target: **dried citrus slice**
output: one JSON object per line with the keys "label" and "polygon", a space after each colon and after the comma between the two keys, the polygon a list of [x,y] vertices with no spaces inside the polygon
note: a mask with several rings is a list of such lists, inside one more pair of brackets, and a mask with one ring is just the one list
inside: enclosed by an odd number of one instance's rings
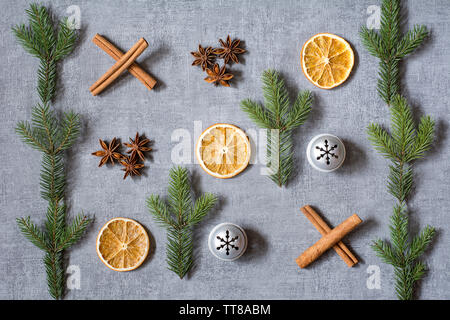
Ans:
{"label": "dried citrus slice", "polygon": [[115,271],[130,271],[135,269],[141,265],[147,256],[149,251],[149,238],[146,231],[140,224],[133,220],[119,217],[120,218],[113,218],[104,225],[98,234],[96,248],[98,256],[106,266]]}
{"label": "dried citrus slice", "polygon": [[211,126],[204,131],[199,138],[197,143],[196,152],[197,158],[202,168],[209,174],[215,177],[224,179],[233,177],[243,171],[249,163],[251,150],[249,141],[247,136],[242,130],[235,126],[230,124],[223,124],[219,123]]}
{"label": "dried citrus slice", "polygon": [[301,53],[301,64],[303,72],[309,81],[320,88],[326,89],[330,89],[340,85],[348,78],[354,64],[354,54],[352,49],[348,42],[339,36],[327,33],[320,33],[309,39],[303,46]]}

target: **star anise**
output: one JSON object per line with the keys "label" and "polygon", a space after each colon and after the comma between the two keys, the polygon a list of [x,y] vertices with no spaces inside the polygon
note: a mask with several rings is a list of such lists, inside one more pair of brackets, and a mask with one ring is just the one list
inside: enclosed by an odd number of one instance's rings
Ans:
{"label": "star anise", "polygon": [[123,159],[123,155],[117,152],[115,152],[120,145],[120,144],[116,142],[116,138],[113,138],[109,144],[109,145],[103,141],[104,140],[99,139],[100,144],[103,150],[99,150],[91,154],[103,158],[100,160],[99,167],[100,167],[106,163],[110,160],[111,164],[115,165],[114,164],[114,160],[118,160]]}
{"label": "star anise", "polygon": [[125,173],[123,179],[127,179],[127,176],[138,175],[140,176],[141,174],[138,169],[144,168],[144,164],[137,163],[137,159],[135,158],[133,159],[132,157],[128,156],[121,160],[120,159],[120,163],[125,167],[121,170],[125,171]]}
{"label": "star anise", "polygon": [[141,139],[138,132],[137,132],[134,140],[130,138],[130,143],[125,143],[123,144],[127,147],[131,149],[127,151],[128,154],[132,153],[131,154],[130,158],[135,159],[137,154],[141,160],[145,162],[145,157],[143,153],[143,152],[147,152],[152,150],[151,148],[147,147],[144,146],[150,142],[150,140],[148,139],[139,140]]}
{"label": "star anise", "polygon": [[231,40],[230,36],[228,34],[226,41],[219,39],[219,41],[222,46],[222,48],[215,48],[212,52],[217,55],[221,58],[224,59],[224,63],[226,64],[231,60],[236,63],[240,63],[239,62],[237,55],[241,54],[246,52],[246,50],[239,47],[240,42],[239,38],[232,41]]}
{"label": "star anise", "polygon": [[193,61],[192,66],[200,65],[201,66],[203,71],[205,71],[207,67],[213,64],[214,57],[212,54],[212,49],[211,47],[203,48],[200,44],[197,52],[191,52],[191,53],[196,59]]}
{"label": "star anise", "polygon": [[230,73],[226,73],[226,66],[224,65],[220,68],[218,64],[216,63],[212,69],[206,69],[206,73],[209,75],[204,80],[209,83],[213,83],[217,86],[219,83],[223,86],[229,87],[230,86],[228,82],[228,80],[232,79],[234,75]]}

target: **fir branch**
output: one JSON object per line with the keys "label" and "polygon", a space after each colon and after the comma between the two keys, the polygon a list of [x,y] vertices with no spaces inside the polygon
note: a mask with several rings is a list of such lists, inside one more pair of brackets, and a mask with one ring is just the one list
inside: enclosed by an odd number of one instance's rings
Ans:
{"label": "fir branch", "polygon": [[281,131],[276,129],[274,130],[269,130],[267,134],[268,145],[267,152],[267,165],[270,171],[269,178],[279,186],[285,185],[292,172],[293,163],[292,138],[292,131]]}
{"label": "fir branch", "polygon": [[288,93],[286,88],[284,82],[279,73],[273,70],[267,70],[263,72],[262,80],[263,84],[263,93],[265,104],[266,109],[270,111],[272,115],[272,119],[274,123],[276,129],[282,129],[284,126],[283,119],[289,111],[290,105]]}
{"label": "fir branch", "polygon": [[395,289],[397,296],[400,300],[411,300],[413,296],[413,291],[414,277],[410,265],[399,267],[394,267],[395,283]]}
{"label": "fir branch", "polygon": [[188,227],[174,229],[172,228],[167,228],[167,245],[166,249],[167,253],[166,261],[168,265],[168,269],[174,272],[182,279],[192,267],[194,262],[193,253],[193,241],[192,230]]}
{"label": "fir branch", "polygon": [[414,281],[418,281],[422,279],[424,276],[427,270],[427,266],[421,261],[418,261],[415,265],[412,274]]}
{"label": "fir branch", "polygon": [[398,159],[396,147],[395,146],[393,140],[387,132],[378,124],[371,123],[368,127],[367,131],[369,140],[374,148],[385,157],[392,161],[396,161]]}
{"label": "fir branch", "polygon": [[401,32],[401,11],[400,0],[383,0],[381,11],[381,27],[378,33],[365,27],[361,28],[360,36],[363,44],[370,54],[379,58],[379,77],[377,90],[382,100],[390,107],[391,115],[391,135],[378,124],[370,124],[368,128],[368,138],[376,150],[391,161],[388,180],[388,192],[397,199],[391,219],[390,228],[390,243],[379,239],[373,242],[372,247],[375,252],[385,263],[390,264],[394,267],[395,289],[398,298],[404,300],[413,298],[415,282],[421,279],[426,271],[426,264],[419,260],[433,239],[435,232],[434,228],[427,226],[422,233],[410,240],[411,236],[408,226],[409,220],[406,201],[413,185],[413,178],[412,161],[423,157],[426,151],[431,148],[434,135],[434,121],[428,116],[422,117],[417,128],[414,122],[411,109],[407,103],[406,99],[400,96],[399,64],[402,59],[420,46],[428,35],[427,27],[423,26],[416,26],[402,37]]}
{"label": "fir branch", "polygon": [[71,111],[64,114],[61,125],[61,130],[58,131],[58,135],[56,141],[57,139],[58,146],[55,151],[56,154],[60,152],[68,149],[74,144],[76,140],[79,136],[81,128],[81,124],[80,120],[79,115],[74,113]]}
{"label": "fir branch", "polygon": [[411,242],[409,250],[409,253],[407,257],[407,263],[411,263],[420,258],[426,250],[432,241],[434,237],[436,232],[434,228],[429,226],[426,226],[419,235],[415,236]]}
{"label": "fir branch", "polygon": [[379,79],[377,89],[380,96],[387,105],[391,105],[394,97],[400,93],[399,64],[400,60],[415,51],[429,35],[426,26],[416,26],[411,30],[402,36],[401,31],[401,25],[402,21],[400,12],[401,8],[400,0],[383,0],[381,8],[381,24],[379,33],[364,26],[360,31],[360,36],[363,44],[370,54],[380,59]]}
{"label": "fir branch", "polygon": [[404,207],[398,205],[394,207],[394,213],[391,217],[391,223],[389,227],[390,229],[392,247],[395,254],[398,257],[399,261],[403,261],[403,256],[407,248],[408,244],[408,219]]}
{"label": "fir branch", "polygon": [[147,206],[150,213],[156,222],[167,229],[167,236],[166,259],[169,269],[177,274],[182,279],[189,271],[194,264],[193,249],[193,226],[199,223],[216,204],[217,198],[213,195],[208,193],[203,195],[192,206],[191,190],[188,172],[185,168],[177,167],[171,169],[169,175],[169,194],[168,205],[157,196],[153,195],[147,198]]}
{"label": "fir branch", "polygon": [[64,293],[64,270],[62,266],[62,253],[53,251],[54,250],[50,250],[45,253],[44,259],[44,264],[46,269],[47,277],[48,289],[49,293],[54,299],[58,299],[62,297]]}
{"label": "fir branch", "polygon": [[242,109],[256,125],[262,128],[267,129],[273,128],[274,125],[271,122],[271,118],[267,110],[264,108],[259,104],[250,100],[251,99],[246,99],[241,102],[241,107]]}
{"label": "fir branch", "polygon": [[36,246],[40,249],[45,251],[49,249],[47,241],[46,234],[39,229],[36,225],[32,223],[30,216],[25,218],[17,218],[16,220],[20,230],[25,237]]}
{"label": "fir branch", "polygon": [[194,208],[190,211],[190,215],[188,219],[188,224],[190,225],[194,225],[200,222],[215,205],[217,201],[217,197],[213,194],[209,193],[206,193],[196,200]]}
{"label": "fir branch", "polygon": [[33,3],[27,11],[29,18],[29,26],[19,25],[13,28],[13,32],[21,45],[31,54],[40,60],[38,72],[38,85],[37,89],[41,102],[32,111],[32,122],[18,122],[16,129],[17,133],[25,143],[38,150],[42,153],[42,166],[40,178],[41,194],[42,198],[48,201],[45,226],[45,231],[41,231],[37,226],[32,223],[30,217],[17,219],[18,226],[23,235],[39,248],[45,252],[43,261],[46,269],[49,294],[55,299],[61,299],[64,293],[64,275],[63,252],[80,239],[90,221],[86,216],[78,215],[70,226],[66,226],[66,208],[64,197],[66,183],[63,151],[71,147],[80,133],[80,123],[78,115],[68,112],[60,122],[48,105],[56,93],[56,75],[57,61],[62,59],[72,51],[76,38],[76,34],[73,30],[69,30],[66,22],[60,22],[58,34],[54,27],[51,15],[45,7]]}
{"label": "fir branch", "polygon": [[70,226],[68,226],[64,233],[60,238],[59,244],[56,251],[59,252],[68,248],[78,242],[84,233],[88,226],[93,220],[82,214],[79,214],[72,222]]}
{"label": "fir branch", "polygon": [[399,38],[400,28],[400,0],[383,0],[381,8],[381,17],[380,32],[382,40],[387,52],[390,53],[395,49]]}
{"label": "fir branch", "polygon": [[57,41],[55,49],[54,58],[57,62],[67,56],[74,50],[75,44],[77,38],[75,30],[70,24],[67,18],[63,18],[59,23],[59,29],[57,37]]}
{"label": "fir branch", "polygon": [[53,58],[53,54],[56,43],[56,38],[52,18],[48,11],[45,7],[35,4],[31,4],[27,12],[29,16],[30,26],[37,43],[40,49],[40,65],[38,71],[38,90],[42,103],[45,104],[51,101],[55,93],[56,85],[56,62]]}
{"label": "fir branch", "polygon": [[386,52],[384,51],[384,47],[381,36],[376,32],[372,29],[369,29],[365,26],[363,26],[360,31],[360,37],[364,46],[368,50],[371,55],[381,59],[386,56]]}
{"label": "fir branch", "polygon": [[52,251],[57,252],[57,250],[60,240],[63,236],[65,231],[65,229],[66,205],[61,205],[59,201],[50,201],[48,207],[46,216],[47,220],[46,219],[45,226],[46,232],[50,240],[51,246]]}
{"label": "fir branch", "polygon": [[267,159],[266,163],[270,173],[268,177],[279,186],[286,185],[293,169],[293,156],[292,131],[304,123],[307,119],[310,113],[313,100],[310,91],[300,92],[293,106],[291,106],[288,93],[283,80],[278,72],[271,70],[267,70],[263,72],[262,78],[263,86],[264,106],[248,99],[241,101],[241,108],[257,126],[267,130],[267,142],[266,151]]}
{"label": "fir branch", "polygon": [[37,58],[42,58],[42,54],[41,54],[39,45],[36,40],[31,30],[31,28],[27,27],[23,24],[21,24],[12,28],[12,30],[15,36],[18,41],[26,51]]}
{"label": "fir branch", "polygon": [[159,196],[151,195],[147,200],[147,207],[150,213],[158,224],[166,228],[170,228],[177,229],[177,224],[173,219],[166,204],[161,200]]}
{"label": "fir branch", "polygon": [[40,59],[40,63],[38,71],[38,86],[37,88],[42,104],[48,104],[53,98],[56,91],[56,63],[71,53],[74,49],[77,36],[75,31],[68,22],[67,18],[62,19],[59,23],[56,32],[53,20],[50,13],[44,6],[40,6],[36,4],[31,4],[29,9],[26,10],[29,18],[29,27],[22,24],[13,27],[12,30],[19,42],[27,52]]}
{"label": "fir branch", "polygon": [[417,136],[414,142],[412,150],[410,154],[406,159],[406,161],[411,161],[425,157],[424,156],[426,151],[427,151],[431,148],[434,137],[435,123],[429,116],[425,116],[420,119],[419,126],[417,132]]}
{"label": "fir branch", "polygon": [[58,130],[58,124],[56,119],[53,114],[54,113],[50,110],[50,106],[46,104],[42,105],[38,104],[37,106],[32,109],[32,124],[36,131],[40,132],[40,135],[46,137],[47,152],[50,153],[54,150],[54,141],[56,137],[56,134]]}
{"label": "fir branch", "polygon": [[405,164],[398,162],[389,166],[390,172],[388,178],[388,189],[389,193],[395,197],[401,205],[407,199],[408,195],[411,190],[413,181],[413,172],[411,167]]}
{"label": "fir branch", "polygon": [[24,121],[20,121],[17,125],[15,130],[20,137],[23,142],[29,145],[33,148],[38,150],[42,152],[46,152],[48,151],[45,139],[43,136],[42,132],[31,126],[29,122]]}
{"label": "fir branch", "polygon": [[370,54],[380,59],[379,79],[377,89],[381,98],[390,107],[391,115],[391,135],[378,124],[370,124],[367,130],[370,141],[376,150],[393,163],[389,166],[388,189],[389,193],[396,198],[397,202],[394,207],[394,212],[391,217],[390,232],[391,244],[382,240],[373,241],[372,250],[386,263],[394,266],[395,289],[398,298],[403,300],[412,299],[414,291],[414,284],[423,277],[426,271],[426,264],[419,260],[433,239],[435,232],[434,228],[427,226],[422,233],[410,240],[411,236],[408,226],[409,220],[406,201],[413,185],[413,178],[412,161],[421,158],[431,147],[434,135],[434,121],[428,116],[422,117],[417,128],[414,122],[412,112],[405,98],[400,96],[399,64],[402,59],[416,50],[423,42],[428,35],[428,29],[424,26],[416,26],[402,37],[401,30],[401,9],[400,0],[383,0],[381,8],[381,27],[378,33],[365,27],[361,28],[360,36],[363,44]]}
{"label": "fir branch", "polygon": [[396,55],[396,59],[400,59],[415,51],[424,41],[429,35],[427,28],[423,25],[416,25],[413,29],[408,31],[403,37],[399,43],[397,48]]}
{"label": "fir branch", "polygon": [[40,177],[41,194],[43,199],[50,201],[58,201],[62,199],[64,194],[65,186],[65,172],[63,158],[62,154],[44,153],[42,157],[42,165]]}
{"label": "fir branch", "polygon": [[393,104],[391,108],[391,129],[392,137],[397,147],[399,154],[400,159],[404,162],[405,158],[404,155],[409,154],[413,145],[416,136],[416,132],[411,110],[407,103],[405,98],[398,95],[393,99]]}
{"label": "fir branch", "polygon": [[387,243],[377,239],[372,248],[383,261],[394,266],[395,284],[395,289],[399,299],[413,299],[414,284],[417,280],[421,279],[426,271],[425,265],[419,259],[431,242],[435,233],[434,228],[428,227],[411,241],[408,225],[409,220],[406,208],[406,202],[413,185],[413,178],[412,161],[424,155],[425,151],[431,147],[434,133],[434,121],[429,117],[422,117],[418,127],[414,124],[411,109],[404,98],[397,95],[392,99],[393,103],[391,109],[391,135],[377,124],[371,124],[368,128],[369,138],[376,150],[392,161],[388,178],[388,192],[397,199],[397,203],[394,207],[394,212],[391,217],[390,230],[390,240],[392,247]]}
{"label": "fir branch", "polygon": [[171,170],[169,173],[169,179],[170,177],[168,192],[169,196],[168,200],[169,206],[173,213],[175,214],[177,223],[179,225],[183,225],[187,221],[190,207],[192,206],[190,193],[191,193],[188,174],[187,170],[181,170],[178,168],[175,170]]}
{"label": "fir branch", "polygon": [[42,103],[46,104],[50,102],[55,95],[56,87],[56,61],[48,58],[46,59],[42,59],[38,70],[38,85],[37,89]]}
{"label": "fir branch", "polygon": [[46,7],[35,4],[31,4],[29,9],[25,10],[28,13],[30,26],[32,31],[39,46],[43,57],[50,58],[51,55],[56,42],[52,18],[49,12]]}
{"label": "fir branch", "polygon": [[389,58],[390,59],[384,60],[380,60],[379,80],[377,86],[377,91],[381,97],[387,105],[391,105],[393,97],[398,93],[400,89],[399,70],[399,64],[397,60],[393,60]]}
{"label": "fir branch", "polygon": [[287,131],[292,130],[304,124],[309,116],[311,110],[311,106],[313,102],[313,98],[310,91],[303,91],[299,93],[290,113],[286,117],[286,123],[283,129]]}
{"label": "fir branch", "polygon": [[384,263],[393,265],[394,267],[400,264],[398,258],[389,243],[380,239],[376,239],[378,240],[373,241],[371,248],[375,251],[377,256],[382,259]]}

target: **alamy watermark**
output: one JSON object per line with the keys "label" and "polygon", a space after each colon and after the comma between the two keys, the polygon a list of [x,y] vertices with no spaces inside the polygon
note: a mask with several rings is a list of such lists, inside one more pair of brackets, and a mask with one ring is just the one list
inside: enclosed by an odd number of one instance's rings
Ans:
{"label": "alamy watermark", "polygon": [[375,5],[370,5],[367,9],[366,11],[369,16],[366,21],[366,25],[368,29],[380,29],[381,21],[381,9],[379,6]]}
{"label": "alamy watermark", "polygon": [[81,270],[79,266],[77,265],[70,265],[69,267],[68,265],[66,272],[67,276],[66,281],[66,286],[68,290],[80,290],[81,288]]}
{"label": "alamy watermark", "polygon": [[69,15],[67,21],[68,24],[71,29],[75,29],[77,30],[81,29],[81,10],[79,6],[77,5],[71,5],[66,9],[66,13]]}
{"label": "alamy watermark", "polygon": [[366,285],[367,289],[372,290],[377,289],[381,289],[381,271],[379,266],[377,265],[369,265],[366,271],[369,275],[369,276],[366,281]]}
{"label": "alamy watermark", "polygon": [[[250,128],[245,131],[250,143],[250,164],[260,164],[263,166],[260,170],[261,175],[270,175],[276,172],[279,166],[279,129],[273,129],[268,130],[264,129],[258,129]],[[202,121],[193,121],[193,136],[191,131],[186,128],[178,128],[173,131],[171,135],[171,142],[176,144],[172,146],[171,154],[171,162],[176,165],[182,165],[197,164],[198,160],[195,154],[197,142],[203,131],[203,126]],[[217,158],[218,164],[230,164],[226,161],[230,161],[228,157],[222,158],[222,157]],[[215,140],[220,141],[221,137],[217,136]],[[219,135],[219,133],[212,133],[213,135]],[[270,152],[268,153],[266,148],[269,148]]]}

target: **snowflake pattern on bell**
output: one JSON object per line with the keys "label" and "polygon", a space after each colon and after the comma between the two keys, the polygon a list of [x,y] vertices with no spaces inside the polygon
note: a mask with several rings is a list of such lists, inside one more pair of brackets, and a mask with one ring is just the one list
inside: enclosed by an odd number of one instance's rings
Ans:
{"label": "snowflake pattern on bell", "polygon": [[338,159],[338,157],[333,151],[339,147],[337,146],[339,145],[335,144],[331,147],[330,146],[327,139],[325,139],[324,144],[324,148],[317,146],[314,148],[318,149],[321,153],[317,158],[317,160],[319,160],[324,157],[325,157],[327,166],[328,165],[330,165],[330,157],[334,157],[334,158]]}
{"label": "snowflake pattern on bell", "polygon": [[222,250],[224,247],[226,250],[226,255],[229,255],[230,248],[237,250],[239,250],[239,247],[232,244],[240,237],[236,236],[231,238],[230,239],[229,230],[226,230],[226,232],[225,239],[219,236],[216,236],[216,237],[221,243],[222,244],[215,249],[220,250]]}
{"label": "snowflake pattern on bell", "polygon": [[238,259],[245,251],[247,247],[247,236],[244,230],[240,226],[230,223],[222,223],[213,228],[210,234],[208,239],[208,243],[209,249],[212,254],[219,259],[227,261],[232,261]]}
{"label": "snowflake pattern on bell", "polygon": [[329,134],[320,134],[311,139],[308,145],[307,150],[307,158],[312,167],[317,170],[324,172],[330,172],[335,170],[339,168],[343,163],[345,159],[346,153],[345,147],[342,141],[336,136]]}

